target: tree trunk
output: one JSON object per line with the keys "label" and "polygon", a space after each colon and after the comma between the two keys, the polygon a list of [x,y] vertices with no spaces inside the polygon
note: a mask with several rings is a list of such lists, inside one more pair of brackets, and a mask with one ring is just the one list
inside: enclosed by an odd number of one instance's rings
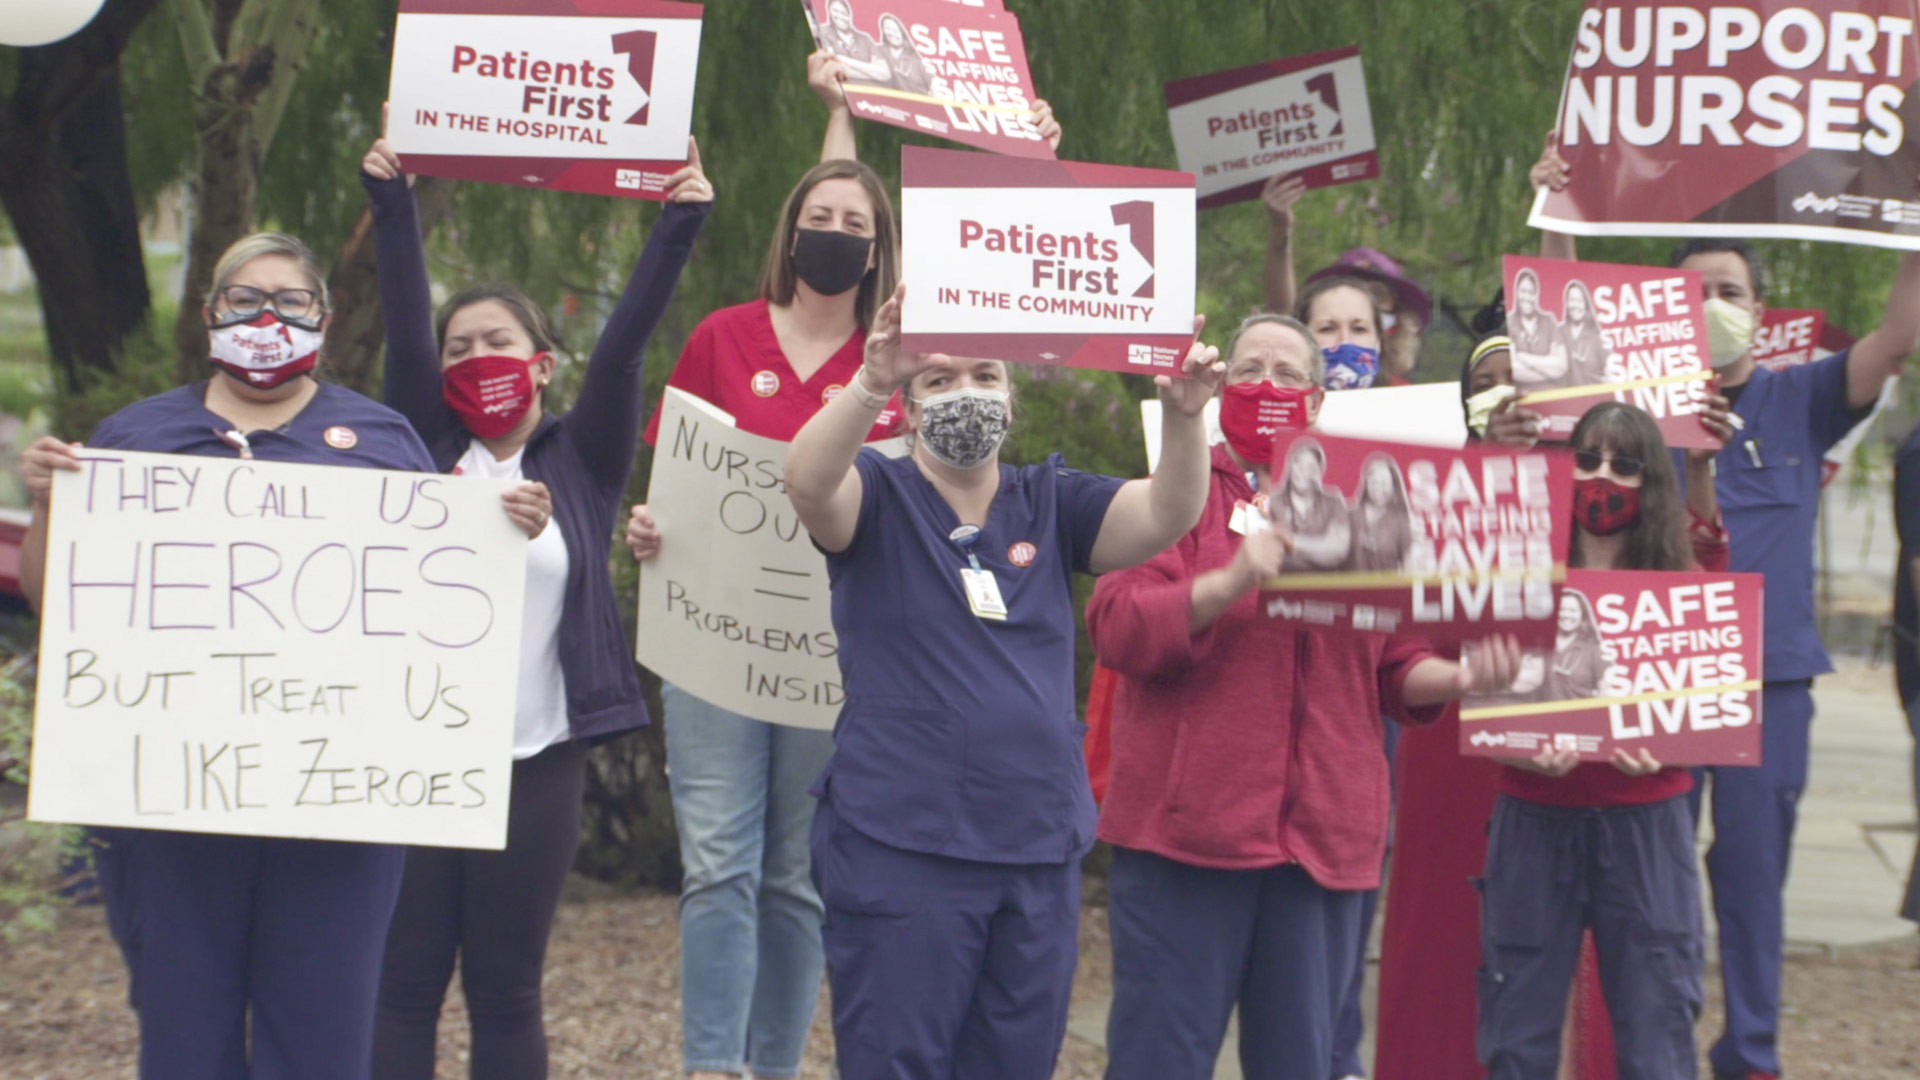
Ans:
{"label": "tree trunk", "polygon": [[[334,262],[328,283],[334,314],[327,331],[324,355],[328,379],[372,397],[380,397],[379,368],[384,332],[370,210],[363,210]],[[451,210],[453,186],[450,181],[421,176],[414,187],[422,235],[427,237]]]}
{"label": "tree trunk", "polygon": [[249,144],[250,111],[245,105],[215,96],[208,87],[210,101],[201,106],[196,124],[199,152],[191,191],[195,211],[188,250],[182,297],[175,327],[176,373],[180,381],[189,381],[204,374],[208,353],[207,328],[201,306],[207,302],[214,267],[226,247],[252,230],[259,163]]}
{"label": "tree trunk", "polygon": [[146,325],[150,302],[132,186],[127,166],[118,56],[133,31],[158,0],[112,0],[82,33],[52,45],[22,50],[17,84],[0,105],[0,198],[36,278],[51,361],[69,389],[77,388],[82,371],[112,372],[123,340]]}

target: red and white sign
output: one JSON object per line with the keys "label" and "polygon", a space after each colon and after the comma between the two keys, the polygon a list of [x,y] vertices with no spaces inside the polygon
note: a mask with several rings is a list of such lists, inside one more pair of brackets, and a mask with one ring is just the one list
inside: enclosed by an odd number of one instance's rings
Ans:
{"label": "red and white sign", "polygon": [[1461,753],[1473,756],[1529,757],[1546,747],[1577,751],[1584,761],[1608,761],[1617,747],[1636,754],[1643,748],[1664,765],[1760,765],[1763,637],[1763,575],[1571,570],[1559,600],[1553,647],[1525,653],[1515,684],[1504,693],[1466,698],[1461,704]]}
{"label": "red and white sign", "polygon": [[1829,355],[1831,350],[1820,350],[1825,324],[1825,313],[1820,310],[1767,309],[1756,332],[1751,356],[1756,363],[1776,371],[1810,362],[1818,356]]}
{"label": "red and white sign", "polygon": [[1719,444],[1698,420],[1706,406],[1711,375],[1698,271],[1506,256],[1503,260],[1508,334],[1512,341],[1513,374],[1525,406],[1546,418],[1545,439],[1566,440],[1585,411],[1601,401],[1614,400],[1638,406],[1654,417],[1670,447],[1717,448]]}
{"label": "red and white sign", "polygon": [[1816,5],[1797,0],[1685,0],[1655,5],[1638,0],[1589,0],[1577,27],[1557,124],[1560,152],[1572,166],[1567,188],[1537,194],[1529,224],[1537,228],[1578,235],[1777,237],[1837,241],[1910,249],[1920,248],[1920,145],[1909,125],[1911,95],[1920,64],[1914,0],[1842,0]]}
{"label": "red and white sign", "polygon": [[1257,198],[1266,179],[1286,172],[1300,173],[1310,189],[1378,177],[1379,169],[1370,107],[1358,46],[1276,61],[1166,83],[1164,89],[1175,148],[1181,168],[1197,175],[1198,206],[1202,209]]}
{"label": "red and white sign", "polygon": [[839,57],[848,74],[843,86],[853,115],[1008,155],[1050,159],[1055,156],[1032,117],[1032,101],[1037,100],[1017,19],[996,2],[978,4],[941,0],[804,0],[817,46]]}
{"label": "red and white sign", "polygon": [[664,0],[401,0],[393,51],[388,133],[408,172],[633,198],[664,199],[666,178],[686,163],[701,31],[702,5]]}
{"label": "red and white sign", "polygon": [[902,316],[903,345],[912,351],[1106,369],[1139,374],[1177,373],[1192,339],[1196,284],[1194,182],[1190,174],[1132,167],[1005,158],[993,155],[907,146],[902,159],[903,280],[908,288]]}
{"label": "red and white sign", "polygon": [[1266,615],[1329,628],[1409,634],[1456,643],[1503,631],[1540,644],[1550,640],[1572,529],[1572,462],[1564,450],[1517,452],[1484,446],[1450,449],[1330,436],[1312,429],[1277,440],[1268,517],[1291,532],[1295,543],[1279,575],[1264,583],[1262,601]]}

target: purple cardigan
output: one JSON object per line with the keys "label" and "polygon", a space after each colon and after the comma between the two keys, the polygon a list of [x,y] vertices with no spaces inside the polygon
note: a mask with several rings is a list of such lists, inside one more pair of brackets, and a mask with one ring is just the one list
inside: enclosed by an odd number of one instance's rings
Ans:
{"label": "purple cardigan", "polygon": [[[569,557],[559,644],[572,739],[601,739],[649,723],[631,646],[619,615],[608,564],[610,545],[636,451],[643,412],[642,381],[644,351],[670,300],[712,203],[667,204],[590,358],[575,408],[562,417],[547,413],[524,448],[524,476],[548,485]],[[442,399],[438,342],[416,205],[403,179],[379,180],[362,174],[372,205],[387,347],[384,402],[410,420],[442,473],[452,469],[473,439]]]}

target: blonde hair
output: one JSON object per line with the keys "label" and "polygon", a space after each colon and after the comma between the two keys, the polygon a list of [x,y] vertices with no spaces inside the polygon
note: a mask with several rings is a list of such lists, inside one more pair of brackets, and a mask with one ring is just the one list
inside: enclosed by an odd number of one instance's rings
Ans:
{"label": "blonde hair", "polygon": [[316,256],[302,241],[290,235],[276,232],[260,232],[243,237],[232,244],[222,253],[214,268],[212,282],[206,300],[209,308],[239,270],[254,259],[266,256],[277,256],[293,259],[308,279],[317,297],[320,314],[331,311],[330,297],[324,272]]}
{"label": "blonde hair", "polygon": [[776,305],[792,304],[796,291],[797,275],[793,267],[791,253],[799,227],[798,220],[807,195],[821,182],[833,179],[854,179],[862,186],[871,201],[874,232],[875,268],[860,281],[855,309],[857,324],[863,331],[871,327],[878,308],[893,295],[899,276],[899,230],[891,202],[877,175],[864,163],[845,159],[821,162],[808,171],[789,194],[766,257],[760,280],[761,298]]}

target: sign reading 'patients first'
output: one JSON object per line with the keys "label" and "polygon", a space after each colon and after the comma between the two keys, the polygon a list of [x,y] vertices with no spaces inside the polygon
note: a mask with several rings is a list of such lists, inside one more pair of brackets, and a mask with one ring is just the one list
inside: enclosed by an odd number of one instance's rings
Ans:
{"label": "sign reading 'patients first'", "polygon": [[665,197],[667,177],[686,163],[703,11],[699,4],[646,0],[403,0],[396,23],[387,133],[410,173],[657,200]]}
{"label": "sign reading 'patients first'", "polygon": [[1191,341],[1195,302],[1195,192],[1192,174],[1142,168],[1004,157],[906,146],[902,166],[903,278],[908,290],[902,315],[903,343],[908,350],[1149,374],[1176,373]]}

